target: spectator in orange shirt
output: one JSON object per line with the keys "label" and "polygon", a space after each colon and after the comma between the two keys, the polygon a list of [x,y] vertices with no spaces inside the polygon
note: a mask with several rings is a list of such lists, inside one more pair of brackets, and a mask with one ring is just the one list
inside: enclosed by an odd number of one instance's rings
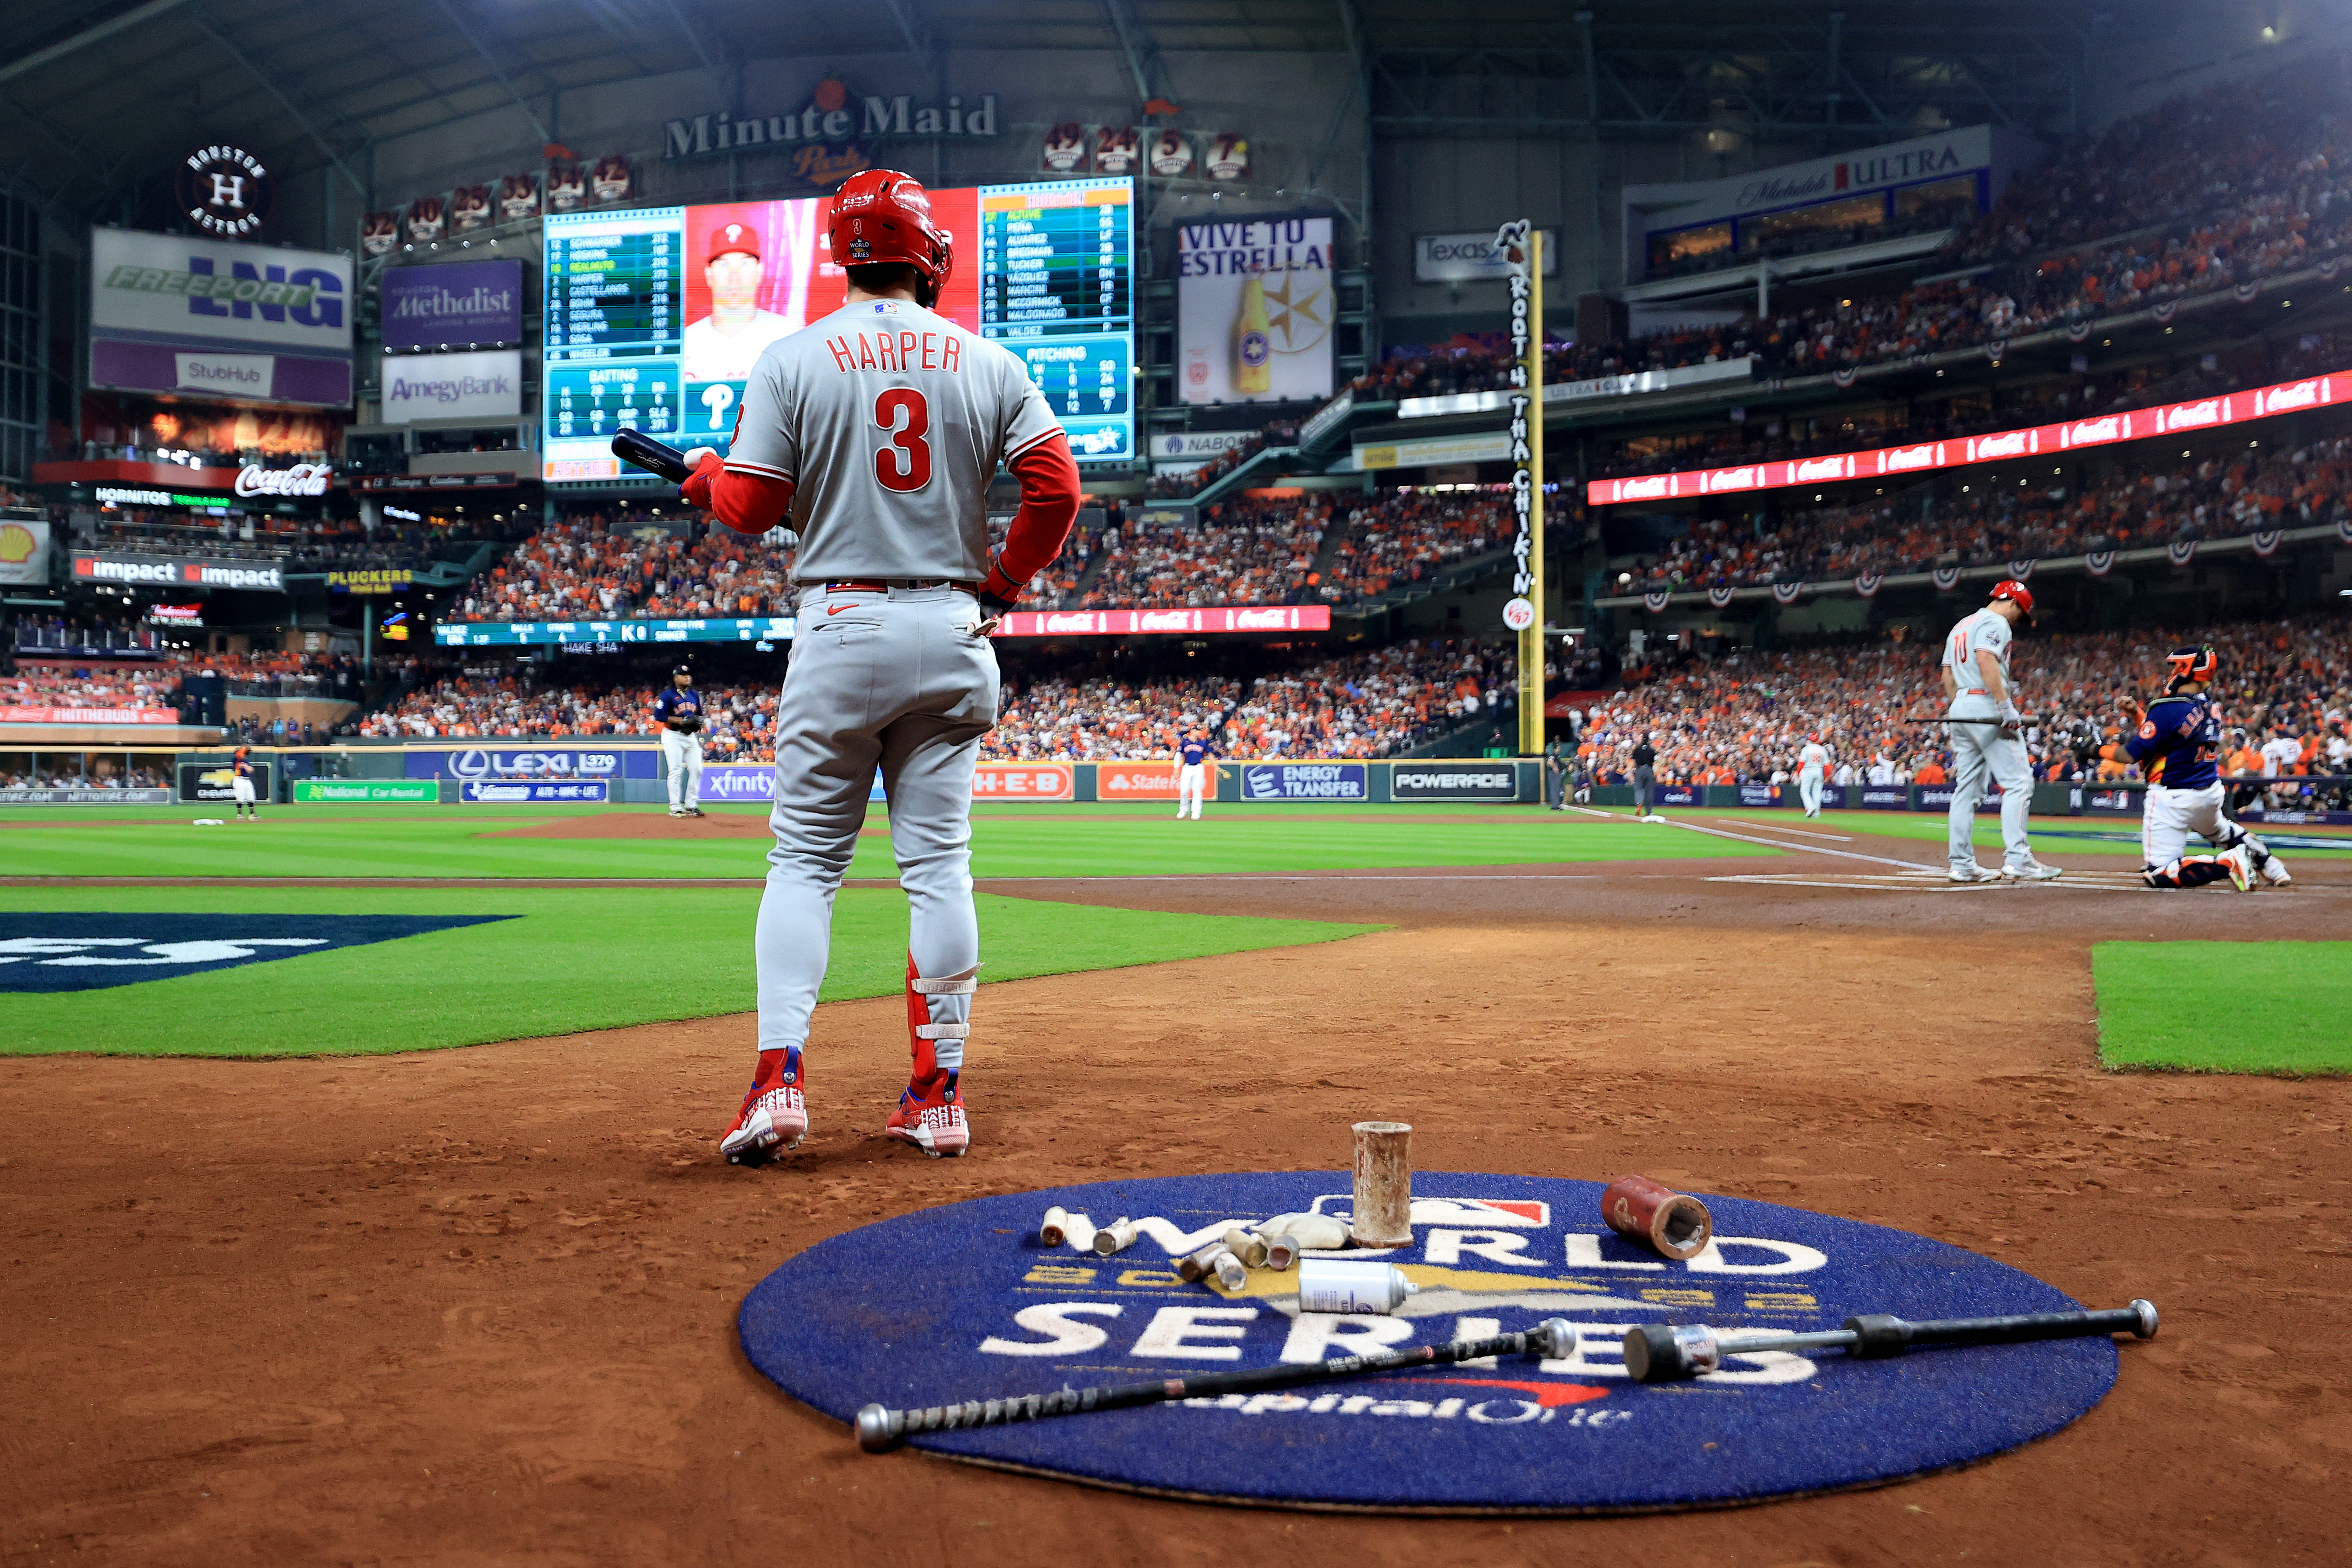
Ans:
{"label": "spectator in orange shirt", "polygon": [[1937,760],[1931,756],[1918,770],[1914,776],[1914,782],[1922,785],[1944,785],[1949,783],[1948,775]]}

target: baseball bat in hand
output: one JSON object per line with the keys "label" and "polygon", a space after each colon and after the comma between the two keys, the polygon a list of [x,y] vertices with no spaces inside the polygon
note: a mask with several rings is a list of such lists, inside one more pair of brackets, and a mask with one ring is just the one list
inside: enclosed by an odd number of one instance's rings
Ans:
{"label": "baseball bat in hand", "polygon": [[1898,1355],[1915,1346],[1929,1344],[1995,1344],[2130,1332],[2141,1339],[2152,1338],[2158,1330],[2158,1309],[2143,1299],[2121,1309],[1910,1322],[1885,1313],[1850,1317],[1839,1330],[1789,1333],[1718,1331],[1705,1325],[1649,1324],[1627,1331],[1622,1349],[1628,1371],[1637,1382],[1660,1382],[1690,1378],[1718,1369],[1724,1355],[1759,1352],[1841,1348],[1855,1358],[1870,1359]]}
{"label": "baseball bat in hand", "polygon": [[1576,1342],[1574,1329],[1565,1319],[1549,1319],[1526,1331],[1477,1340],[1461,1340],[1388,1353],[1125,1384],[1111,1384],[911,1410],[892,1410],[877,1403],[861,1408],[855,1422],[859,1447],[872,1453],[887,1452],[911,1436],[1038,1420],[1065,1415],[1294,1385],[1433,1364],[1449,1364],[1493,1356],[1528,1354],[1555,1358],[1568,1356]]}
{"label": "baseball bat in hand", "polygon": [[683,484],[694,470],[683,452],[653,439],[633,427],[624,427],[612,438],[611,450],[625,463],[654,474],[674,484]]}

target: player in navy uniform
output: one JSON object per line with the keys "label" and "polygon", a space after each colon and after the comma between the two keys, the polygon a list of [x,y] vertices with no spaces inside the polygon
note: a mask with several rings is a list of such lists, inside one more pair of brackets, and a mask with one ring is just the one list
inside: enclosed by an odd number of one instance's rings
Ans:
{"label": "player in navy uniform", "polygon": [[[2128,755],[2141,765],[2148,784],[2143,818],[2144,879],[2151,889],[2194,888],[2228,877],[2241,892],[2257,877],[2273,886],[2288,884],[2292,877],[2261,840],[2225,816],[2216,753],[2221,743],[2221,723],[2205,694],[2218,668],[2218,656],[2209,645],[2179,647],[2168,655],[2169,675],[2165,696],[2145,710],[2128,695],[2118,705],[2130,732],[2124,745]],[[2187,837],[2193,830],[2217,849],[2216,853],[2186,857]]]}
{"label": "player in navy uniform", "polygon": [[667,775],[671,816],[704,816],[699,802],[699,784],[704,763],[699,732],[703,723],[701,695],[692,688],[691,670],[681,664],[672,670],[672,685],[658,693],[653,705]]}
{"label": "player in navy uniform", "polygon": [[1214,784],[1214,765],[1207,760],[1214,753],[1204,731],[1195,730],[1181,742],[1179,749],[1181,764],[1178,777],[1179,801],[1177,816],[1181,820],[1186,816],[1188,804],[1191,816],[1198,821],[1205,794]]}
{"label": "player in navy uniform", "polygon": [[240,822],[249,820],[257,821],[257,792],[250,747],[242,745],[235,751],[232,765],[233,793],[235,803],[235,819]]}

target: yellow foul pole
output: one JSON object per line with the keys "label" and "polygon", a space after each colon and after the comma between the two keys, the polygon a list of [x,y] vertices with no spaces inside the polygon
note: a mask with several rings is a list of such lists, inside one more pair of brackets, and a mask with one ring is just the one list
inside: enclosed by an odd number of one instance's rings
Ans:
{"label": "yellow foul pole", "polygon": [[1524,756],[1540,754],[1544,745],[1545,574],[1543,542],[1544,478],[1542,399],[1542,233],[1526,219],[1501,226],[1496,248],[1509,268],[1511,332],[1517,361],[1512,372],[1510,398],[1514,510],[1517,527],[1514,595],[1505,607],[1506,626],[1517,634],[1518,752]]}

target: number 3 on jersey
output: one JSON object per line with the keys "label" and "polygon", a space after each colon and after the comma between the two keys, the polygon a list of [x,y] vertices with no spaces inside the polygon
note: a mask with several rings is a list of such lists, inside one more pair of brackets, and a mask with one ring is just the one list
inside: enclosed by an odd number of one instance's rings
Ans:
{"label": "number 3 on jersey", "polygon": [[896,492],[914,492],[924,489],[931,476],[931,456],[928,442],[928,405],[922,392],[906,387],[883,391],[875,401],[875,424],[889,435],[889,442],[876,451],[876,478],[884,489]]}

